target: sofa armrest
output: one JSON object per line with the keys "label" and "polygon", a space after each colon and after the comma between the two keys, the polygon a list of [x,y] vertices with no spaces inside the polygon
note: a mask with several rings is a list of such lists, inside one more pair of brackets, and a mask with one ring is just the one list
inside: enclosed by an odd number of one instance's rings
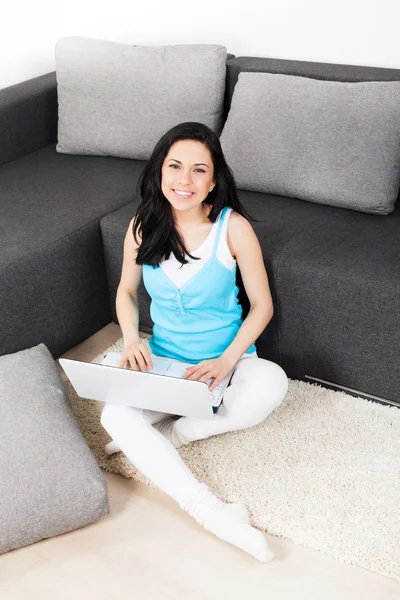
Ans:
{"label": "sofa armrest", "polygon": [[0,90],[0,165],[4,164],[35,151],[56,141],[57,137],[58,111],[56,73],[52,72],[47,74],[22,82]]}

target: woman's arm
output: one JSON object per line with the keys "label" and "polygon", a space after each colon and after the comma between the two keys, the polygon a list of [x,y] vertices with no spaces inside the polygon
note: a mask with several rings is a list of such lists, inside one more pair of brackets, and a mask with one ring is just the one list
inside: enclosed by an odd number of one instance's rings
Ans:
{"label": "woman's arm", "polygon": [[250,303],[250,310],[235,338],[228,348],[224,351],[223,356],[235,363],[257,339],[261,334],[273,316],[273,302],[261,249],[258,239],[251,225],[244,217],[233,211],[230,216],[228,224],[228,243],[231,250],[236,259],[239,268],[246,293]]}
{"label": "woman's arm", "polygon": [[116,310],[118,321],[122,331],[125,346],[130,345],[131,343],[139,341],[140,338],[138,326],[139,322],[139,315],[138,298],[125,291],[122,289],[118,288],[116,298]]}
{"label": "woman's arm", "polygon": [[141,265],[137,265],[135,260],[138,246],[133,238],[132,227],[134,219],[132,219],[130,223],[125,237],[124,246],[123,262],[120,282],[117,290],[116,301],[116,311],[118,319],[123,335],[125,346],[140,339],[139,330],[139,307],[137,291],[142,275],[142,269]]}

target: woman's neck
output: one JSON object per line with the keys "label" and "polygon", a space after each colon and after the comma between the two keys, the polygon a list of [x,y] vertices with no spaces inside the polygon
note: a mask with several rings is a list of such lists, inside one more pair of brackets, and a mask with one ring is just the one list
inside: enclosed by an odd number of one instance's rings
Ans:
{"label": "woman's neck", "polygon": [[213,207],[209,205],[203,205],[204,207],[200,213],[194,214],[189,213],[185,214],[182,210],[178,217],[180,218],[174,217],[175,225],[182,229],[190,229],[202,225],[209,222],[208,217]]}

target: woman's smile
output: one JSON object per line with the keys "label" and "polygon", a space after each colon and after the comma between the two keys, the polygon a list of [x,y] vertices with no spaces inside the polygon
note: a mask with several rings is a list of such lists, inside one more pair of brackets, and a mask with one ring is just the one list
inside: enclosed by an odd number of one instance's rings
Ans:
{"label": "woman's smile", "polygon": [[174,192],[175,196],[176,196],[180,198],[191,198],[194,194],[194,192],[186,192],[175,189],[171,190]]}

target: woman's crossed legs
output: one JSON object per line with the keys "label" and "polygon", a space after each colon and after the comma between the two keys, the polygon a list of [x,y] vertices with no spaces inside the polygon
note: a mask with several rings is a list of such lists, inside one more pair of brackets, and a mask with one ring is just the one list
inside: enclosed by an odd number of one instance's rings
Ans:
{"label": "woman's crossed legs", "polygon": [[[173,499],[207,529],[229,542],[238,546],[264,562],[271,560],[272,555],[261,532],[251,527],[243,505],[227,505],[218,500],[193,474],[177,452],[176,447],[218,434],[254,426],[261,422],[283,401],[288,389],[288,380],[284,371],[275,363],[256,357],[243,356],[236,364],[230,384],[225,391],[222,405],[213,419],[203,419],[184,417],[174,420],[166,413],[107,403],[104,407],[101,417],[101,423],[113,440],[108,446],[114,446],[114,451],[121,449],[135,467]],[[236,517],[237,525],[231,520]]]}

